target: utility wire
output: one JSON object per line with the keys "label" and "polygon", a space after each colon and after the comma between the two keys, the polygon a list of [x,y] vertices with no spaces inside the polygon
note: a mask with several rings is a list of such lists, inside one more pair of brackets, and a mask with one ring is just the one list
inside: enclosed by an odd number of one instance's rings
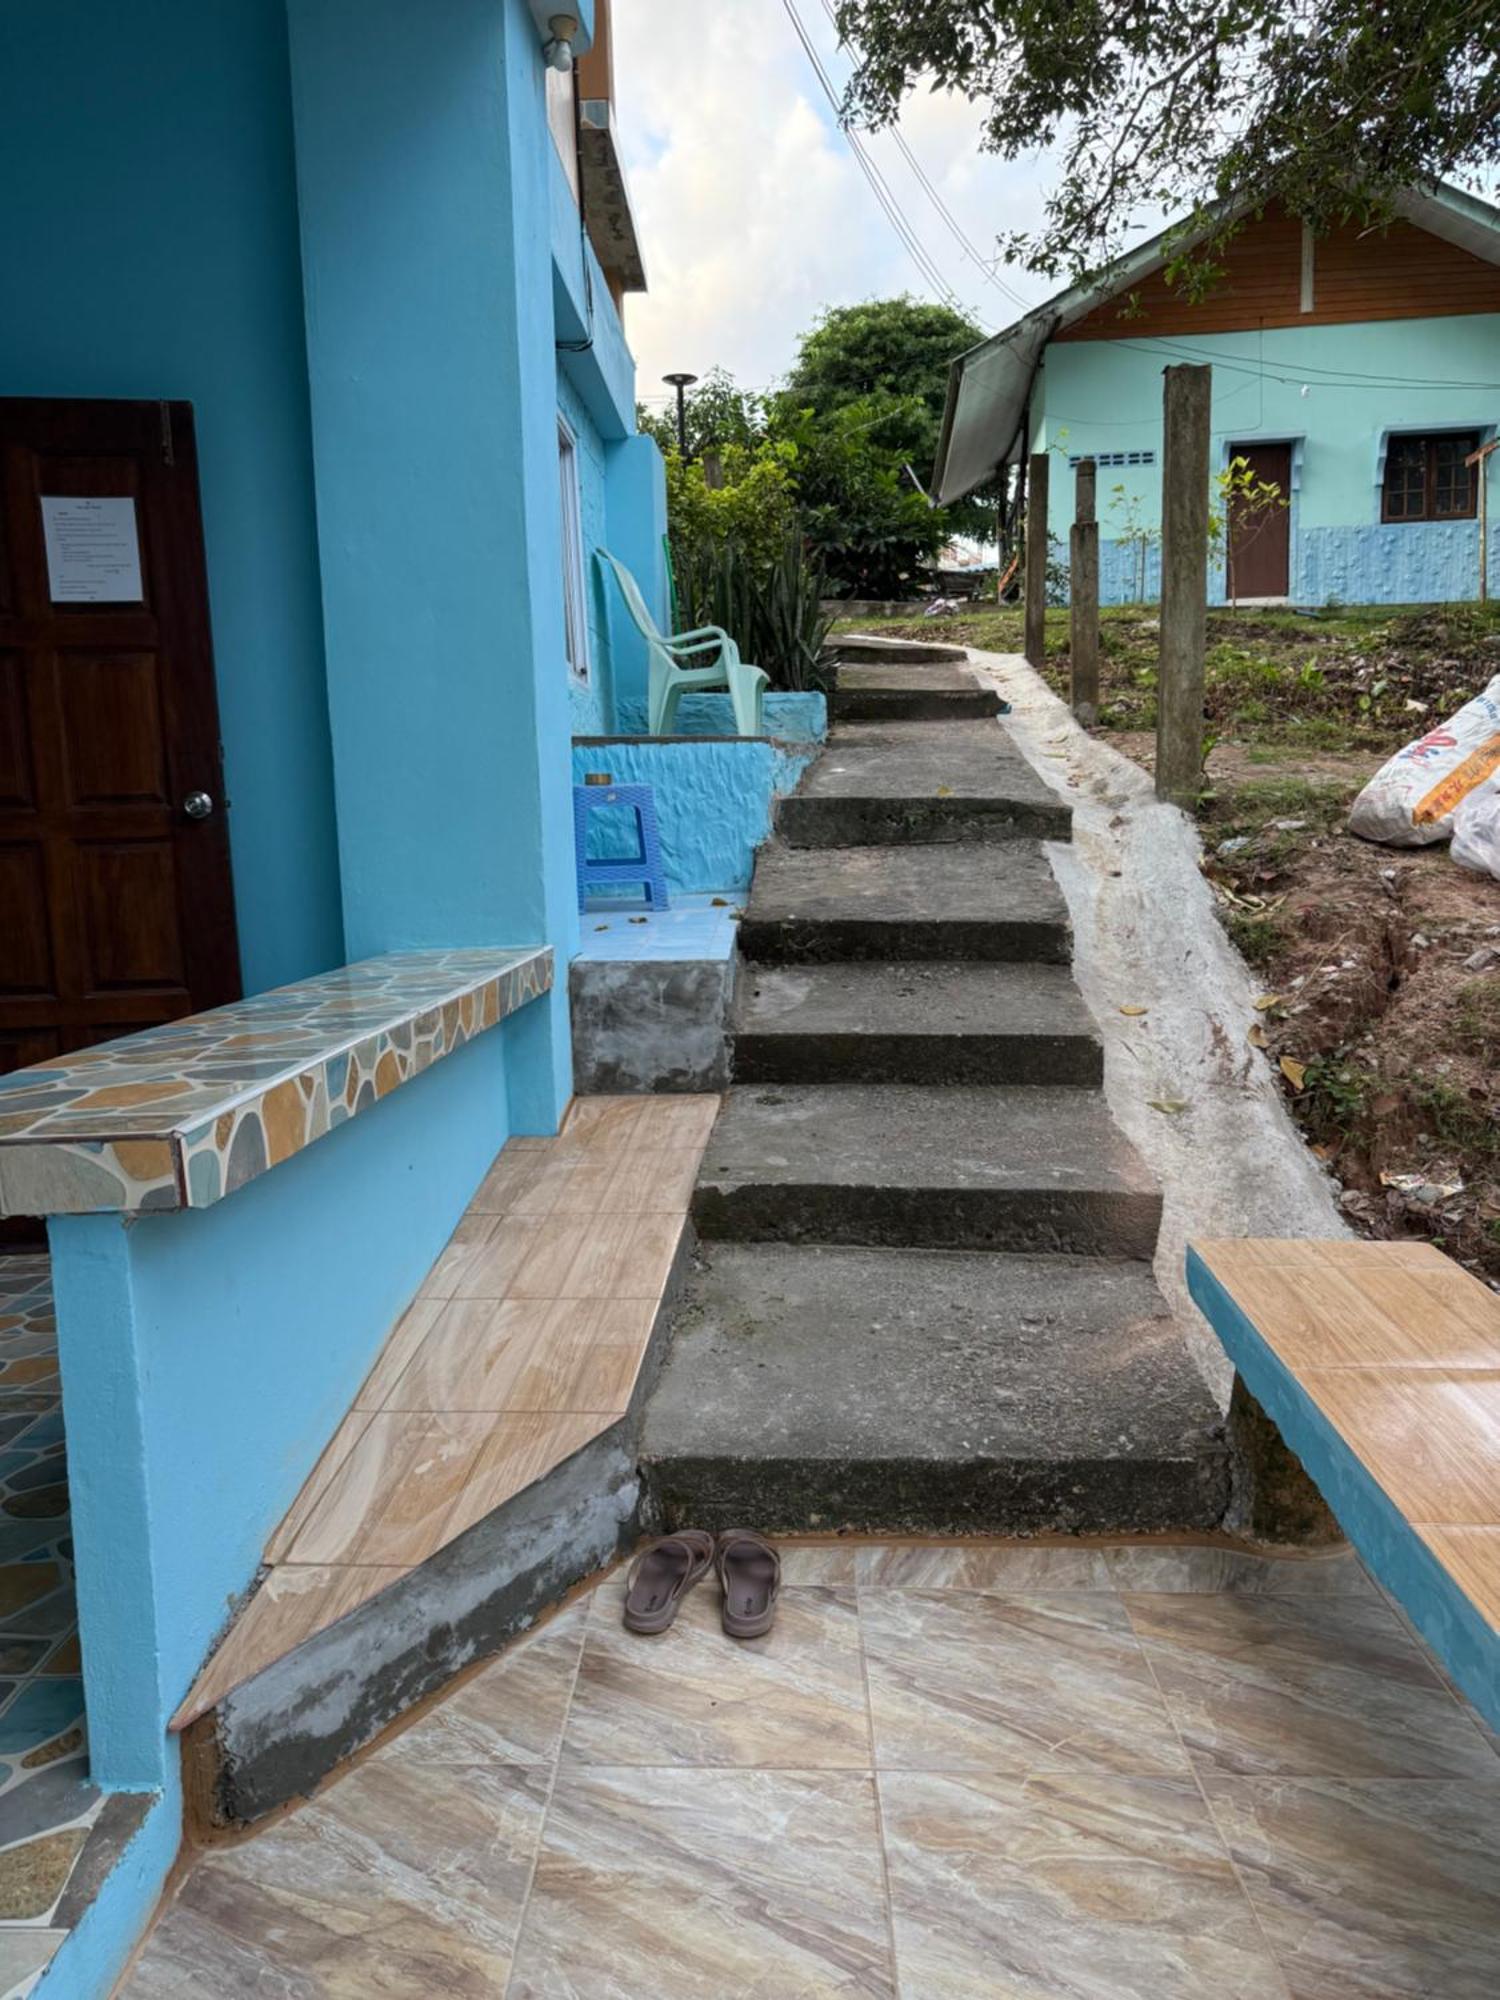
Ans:
{"label": "utility wire", "polygon": [[[986,259],[956,219],[897,124],[890,127],[892,138],[934,208],[967,259],[977,267],[988,282],[1024,311],[1030,311],[1030,303],[1012,286],[998,275],[994,260]],[[825,13],[836,29],[837,18],[833,0],[822,0]]]}
{"label": "utility wire", "polygon": [[[841,126],[852,153],[882,209],[927,285],[942,302],[959,311],[965,308],[924,246],[876,163],[866,154],[858,134]],[[831,107],[837,116],[840,99],[793,1],[783,0],[784,9]]]}

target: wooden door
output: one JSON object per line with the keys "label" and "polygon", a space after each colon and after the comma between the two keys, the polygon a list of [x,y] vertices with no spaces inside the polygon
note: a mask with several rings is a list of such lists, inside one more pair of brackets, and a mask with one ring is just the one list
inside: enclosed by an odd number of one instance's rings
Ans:
{"label": "wooden door", "polygon": [[240,986],[191,406],[180,403],[0,399],[0,1072],[40,1061],[239,997]]}
{"label": "wooden door", "polygon": [[1256,480],[1279,487],[1281,504],[1254,508],[1232,499],[1229,511],[1229,565],[1228,592],[1235,600],[1286,597],[1289,592],[1291,449],[1289,444],[1245,444],[1230,445],[1230,457],[1246,460]]}

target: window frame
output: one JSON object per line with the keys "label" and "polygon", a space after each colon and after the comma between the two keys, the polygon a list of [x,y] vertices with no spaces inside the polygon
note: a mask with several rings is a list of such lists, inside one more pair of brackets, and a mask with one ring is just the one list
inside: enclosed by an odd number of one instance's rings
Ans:
{"label": "window frame", "polygon": [[[1387,526],[1475,521],[1478,510],[1478,468],[1470,468],[1468,506],[1460,510],[1438,512],[1438,450],[1443,444],[1457,448],[1463,456],[1480,448],[1483,439],[1477,430],[1393,431],[1386,438],[1380,489],[1380,521]],[[1392,512],[1391,507],[1391,476],[1393,455],[1399,446],[1420,444],[1423,450],[1422,512]]]}
{"label": "window frame", "polygon": [[589,686],[592,680],[587,609],[586,568],[584,559],[578,441],[573,428],[559,410],[557,420],[564,632],[565,654],[570,677],[581,686]]}

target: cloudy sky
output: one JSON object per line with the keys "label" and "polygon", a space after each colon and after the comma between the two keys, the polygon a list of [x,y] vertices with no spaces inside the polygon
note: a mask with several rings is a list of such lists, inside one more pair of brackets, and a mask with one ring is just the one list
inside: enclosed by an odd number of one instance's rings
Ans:
{"label": "cloudy sky", "polygon": [[[644,396],[660,395],[660,377],[669,370],[726,367],[746,386],[765,387],[787,369],[801,333],[823,306],[906,292],[934,295],[868,186],[779,0],[614,0],[614,38],[620,134],[651,290],[627,300],[627,328]],[[1040,211],[1041,177],[1038,166],[1007,166],[977,151],[977,116],[963,101],[926,95],[908,106],[901,129],[912,154],[973,247],[992,258],[997,232],[1034,223]],[[997,273],[1011,291],[993,284],[950,231],[892,138],[884,134],[865,143],[944,281],[987,330],[998,330],[1046,293],[1042,282],[1014,270]],[[793,0],[838,89],[849,73],[822,0]]]}

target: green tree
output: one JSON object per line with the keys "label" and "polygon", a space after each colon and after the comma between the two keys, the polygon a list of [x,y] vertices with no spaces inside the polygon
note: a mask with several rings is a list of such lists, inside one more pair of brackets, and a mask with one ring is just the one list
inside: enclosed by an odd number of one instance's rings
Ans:
{"label": "green tree", "polygon": [[[688,391],[685,400],[685,425],[689,458],[699,458],[705,451],[729,446],[752,447],[766,434],[766,399],[739,386],[727,370],[715,366]],[[653,408],[637,404],[637,429],[654,437],[664,455],[679,448],[675,400],[665,407]]]}
{"label": "green tree", "polygon": [[838,0],[835,18],[857,61],[844,110],[852,122],[878,127],[895,119],[905,95],[918,85],[956,91],[984,106],[983,144],[1010,160],[1056,145],[1060,162],[1041,229],[1005,238],[1006,251],[1044,274],[1096,270],[1118,251],[1142,206],[1184,215],[1173,270],[1193,292],[1209,287],[1219,268],[1215,256],[1242,220],[1276,200],[1320,231],[1352,218],[1365,225],[1388,220],[1402,190],[1446,178],[1481,190],[1500,161],[1500,11],[1491,0],[1149,0],[1093,0],[1059,7],[1054,0]]}
{"label": "green tree", "polygon": [[[825,418],[859,405],[863,419],[871,419],[870,444],[900,468],[907,464],[925,486],[935,463],[951,361],[986,338],[983,329],[952,308],[902,296],[827,310],[803,337],[780,400],[783,422],[795,421],[784,412],[808,409]],[[994,514],[986,494],[944,511],[936,546],[955,532],[985,538],[994,532]]]}

